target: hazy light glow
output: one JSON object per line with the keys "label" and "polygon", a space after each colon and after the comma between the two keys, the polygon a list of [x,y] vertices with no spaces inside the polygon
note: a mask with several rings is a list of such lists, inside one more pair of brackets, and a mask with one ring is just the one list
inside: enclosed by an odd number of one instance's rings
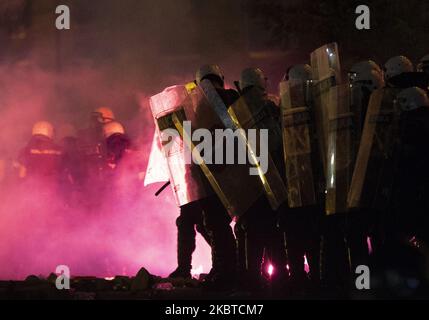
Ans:
{"label": "hazy light glow", "polygon": [[274,274],[275,270],[274,266],[271,264],[269,264],[267,268],[267,272],[270,277]]}
{"label": "hazy light glow", "polygon": [[[145,187],[141,179],[144,175],[153,141],[154,124],[148,104],[149,95],[132,90],[128,84],[122,84],[109,75],[110,70],[85,68],[64,69],[61,75],[42,69],[30,63],[31,67],[24,65],[0,66],[1,73],[9,76],[0,95],[3,107],[0,122],[3,133],[0,137],[0,162],[5,163],[8,169],[30,139],[32,125],[41,119],[46,119],[59,126],[63,123],[74,123],[78,129],[86,129],[92,109],[108,101],[117,116],[131,119],[122,123],[130,135],[137,151],[128,157],[118,171],[100,187],[92,180],[87,191],[82,192],[54,187],[52,181],[41,179],[22,181],[15,179],[0,180],[0,280],[22,280],[30,274],[48,276],[59,265],[68,265],[72,277],[83,276],[111,277],[117,275],[134,276],[143,266],[152,274],[166,276],[177,267],[177,228],[175,223],[179,210],[175,203],[171,188],[167,188],[159,197],[153,196],[163,183],[153,184]],[[193,256],[193,265],[202,265],[205,271],[210,269],[210,248],[198,234],[196,251]],[[128,104],[128,98],[141,101],[141,113],[137,101],[134,113],[122,108]],[[56,92],[73,92],[73,99]],[[71,114],[61,114],[65,110],[73,110]],[[69,89],[58,88],[62,85]]]}
{"label": "hazy light glow", "polygon": [[199,278],[200,275],[204,272],[204,268],[203,265],[200,265],[196,268],[191,270],[191,276],[195,278]]}

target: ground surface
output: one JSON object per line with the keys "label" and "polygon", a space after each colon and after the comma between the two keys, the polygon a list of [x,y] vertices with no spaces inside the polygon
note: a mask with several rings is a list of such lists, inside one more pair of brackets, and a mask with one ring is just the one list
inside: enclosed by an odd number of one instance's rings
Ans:
{"label": "ground surface", "polygon": [[135,277],[127,277],[119,276],[112,279],[103,279],[92,277],[79,277],[70,279],[70,290],[60,290],[56,288],[57,276],[53,274],[46,278],[33,276],[29,276],[25,281],[0,281],[0,300],[116,300],[226,300],[255,300],[306,299],[351,299],[368,298],[364,295],[339,294],[334,295],[327,293],[307,293],[298,292],[288,293],[284,290],[274,290],[271,286],[257,293],[251,293],[247,291],[208,291],[203,289],[200,282],[196,280],[172,279],[165,279],[151,275],[143,268]]}

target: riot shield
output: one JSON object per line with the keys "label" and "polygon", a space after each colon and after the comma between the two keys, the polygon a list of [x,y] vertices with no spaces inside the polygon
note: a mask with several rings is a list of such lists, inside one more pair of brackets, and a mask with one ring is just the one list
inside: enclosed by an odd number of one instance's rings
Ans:
{"label": "riot shield", "polygon": [[[350,107],[351,111],[355,114],[355,130],[357,137],[361,137],[362,132],[365,119],[366,112],[368,104],[368,98],[363,89],[363,86],[358,84],[350,84]],[[360,138],[358,141],[360,142]]]}
{"label": "riot shield", "polygon": [[[258,176],[253,176],[249,174],[249,166],[235,163],[229,164],[216,164],[211,154],[211,159],[206,154],[202,155],[196,148],[198,146],[198,142],[193,141],[189,131],[185,130],[183,121],[186,119],[191,122],[191,128],[193,132],[199,129],[206,129],[213,133],[217,129],[224,129],[225,127],[219,116],[212,105],[208,100],[200,86],[188,87],[188,92],[192,102],[193,103],[184,105],[184,113],[179,112],[175,112],[173,116],[174,124],[182,136],[184,141],[192,152],[194,160],[198,161],[199,165],[208,181],[229,213],[232,217],[239,216],[245,213],[262,194],[262,188]],[[223,148],[224,141],[218,141],[214,140],[212,151],[216,152]],[[237,142],[239,145],[244,143],[238,136]],[[228,112],[222,114],[229,117]]]}
{"label": "riot shield", "polygon": [[401,89],[385,88],[374,91],[370,98],[360,145],[357,156],[348,197],[348,208],[369,208],[380,209],[384,208],[389,196],[393,173],[393,165],[392,156],[394,149],[395,141],[398,136],[398,130],[399,112],[394,102],[396,95]]}
{"label": "riot shield", "polygon": [[311,66],[313,70],[313,75],[316,81],[323,80],[334,75],[336,83],[341,83],[341,70],[339,52],[337,43],[331,43],[323,46],[317,49],[311,53]]}
{"label": "riot shield", "polygon": [[283,145],[288,198],[289,207],[294,208],[315,205],[317,202],[317,186],[313,171],[313,165],[315,149],[315,144],[312,143],[311,116],[308,98],[308,84],[298,80],[290,80],[288,81],[282,81],[279,86],[281,99],[282,119]]}
{"label": "riot shield", "polygon": [[[228,113],[237,129],[242,129],[245,131],[239,131],[243,134],[242,138],[252,156],[260,155],[261,150],[268,150],[267,158],[268,162],[267,171],[260,170],[257,159],[253,158],[253,162],[258,169],[259,177],[265,193],[273,210],[277,210],[282,203],[286,201],[287,197],[287,193],[281,176],[276,165],[269,153],[281,148],[281,134],[277,122],[271,116],[266,107],[265,101],[257,88],[253,88],[240,97],[233,105],[228,108]],[[255,141],[251,143],[245,133],[250,129],[255,129]],[[267,142],[260,139],[260,129],[268,129],[269,134]],[[262,144],[266,144],[264,147]]]}
{"label": "riot shield", "polygon": [[327,152],[328,130],[329,123],[328,116],[328,108],[330,88],[341,83],[341,74],[340,61],[337,43],[332,43],[322,46],[311,53],[311,68],[312,66],[314,80],[312,93],[314,102],[314,111],[315,127],[319,141],[319,146],[321,158],[323,164],[324,172],[326,175],[327,161]]}
{"label": "riot shield", "polygon": [[168,87],[162,92],[150,98],[150,106],[162,147],[167,163],[170,181],[177,205],[180,206],[199,200],[207,196],[207,192],[203,183],[203,177],[198,166],[192,163],[186,161],[183,141],[180,135],[170,135],[169,140],[163,138],[168,129],[174,129],[176,128],[173,122],[172,116],[175,111],[182,110],[184,105],[189,105],[192,103],[189,97],[185,86],[178,86]]}
{"label": "riot shield", "polygon": [[356,138],[354,128],[354,115],[350,110],[350,88],[348,84],[332,87],[329,94],[328,115],[329,124],[328,131],[326,181],[326,212],[328,215],[347,211],[347,198],[352,176],[355,156]]}
{"label": "riot shield", "polygon": [[226,105],[218,93],[213,85],[210,80],[206,79],[200,82],[199,86],[206,97],[208,102],[209,102],[211,107],[221,121],[224,127],[230,129],[236,129],[236,127],[228,113],[229,106]]}
{"label": "riot shield", "polygon": [[151,149],[144,179],[144,185],[145,187],[151,184],[163,182],[164,183],[168,182],[170,179],[169,171],[167,162],[164,156],[164,153],[162,149],[161,142],[160,144],[161,139],[159,138],[157,129],[155,129],[154,136],[152,142]]}

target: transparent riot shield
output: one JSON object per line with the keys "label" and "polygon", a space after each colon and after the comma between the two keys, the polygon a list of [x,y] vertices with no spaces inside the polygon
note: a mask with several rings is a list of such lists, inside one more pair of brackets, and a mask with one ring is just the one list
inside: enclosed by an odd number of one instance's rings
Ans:
{"label": "transparent riot shield", "polygon": [[337,43],[331,43],[323,46],[317,49],[311,53],[311,66],[313,70],[313,75],[316,81],[323,80],[334,75],[336,83],[341,83],[341,69],[339,53],[338,47]]}
{"label": "transparent riot shield", "polygon": [[322,46],[311,53],[311,68],[312,66],[314,80],[312,93],[314,102],[314,110],[315,128],[318,136],[321,159],[323,163],[324,172],[326,175],[327,161],[327,147],[329,122],[328,117],[328,108],[330,88],[341,83],[341,75],[340,60],[337,43],[332,43]]}
{"label": "transparent riot shield", "polygon": [[191,105],[192,102],[185,87],[180,85],[167,88],[162,92],[150,98],[150,104],[156,127],[168,168],[171,185],[177,205],[181,206],[198,200],[208,196],[203,181],[203,177],[198,166],[188,161],[184,158],[185,153],[183,141],[179,134],[172,134],[176,128],[173,121],[172,116],[175,111],[182,110],[184,105]]}
{"label": "transparent riot shield", "polygon": [[394,101],[397,94],[401,89],[385,88],[374,91],[371,95],[356,161],[348,197],[348,208],[373,208],[380,209],[384,208],[389,196],[391,183],[392,183],[393,167],[392,155],[394,151],[395,142],[398,136],[398,131],[399,111]]}
{"label": "transparent riot shield", "polygon": [[[235,162],[227,164],[225,162],[217,163],[215,154],[221,150],[225,151],[224,145],[225,139],[211,139],[212,150],[204,149],[204,153],[198,148],[203,141],[192,141],[193,133],[200,129],[205,129],[204,133],[211,132],[208,138],[214,138],[215,129],[224,129],[225,127],[214,107],[208,100],[202,89],[198,86],[188,87],[189,94],[192,104],[184,104],[184,113],[180,112],[174,112],[173,119],[175,126],[183,137],[185,143],[192,152],[193,161],[197,161],[205,176],[223,204],[231,216],[234,217],[244,214],[263,193],[259,178],[260,177],[249,174],[249,165]],[[236,140],[237,146],[236,150],[246,149],[242,139],[238,135]],[[184,123],[186,119],[190,121],[192,133],[185,128]]]}
{"label": "transparent riot shield", "polygon": [[[259,178],[266,196],[273,210],[277,210],[282,203],[286,201],[287,197],[286,189],[281,176],[270,154],[270,152],[281,148],[281,136],[278,124],[271,116],[268,110],[266,110],[263,96],[259,93],[257,88],[253,88],[247,92],[228,109],[228,113],[233,121],[234,125],[242,134],[242,139],[253,158],[252,162],[258,171]],[[264,150],[268,152],[266,155],[267,165],[266,171],[262,170],[256,155],[260,155]],[[267,140],[261,139],[261,129],[267,129]],[[250,130],[254,130],[254,141],[249,140]],[[268,139],[273,140],[271,146]]]}
{"label": "transparent riot shield", "polygon": [[355,157],[356,138],[354,126],[354,115],[350,110],[350,88],[348,84],[332,87],[329,94],[328,115],[329,125],[328,130],[326,182],[326,212],[328,215],[347,211],[347,198],[352,177]]}
{"label": "transparent riot shield", "polygon": [[311,122],[312,118],[308,97],[309,82],[289,80],[290,81],[282,81],[279,86],[281,99],[282,119],[283,145],[284,151],[285,169],[289,207],[294,208],[315,205],[317,202],[317,184],[313,173],[314,169],[313,160],[314,162],[315,145],[312,141],[312,137]]}

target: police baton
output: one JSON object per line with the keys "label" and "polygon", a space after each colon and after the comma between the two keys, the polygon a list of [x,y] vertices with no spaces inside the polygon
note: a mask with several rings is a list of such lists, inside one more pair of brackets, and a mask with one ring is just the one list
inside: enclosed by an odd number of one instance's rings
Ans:
{"label": "police baton", "polygon": [[170,181],[169,181],[165,183],[155,194],[156,197],[160,195],[171,183]]}

